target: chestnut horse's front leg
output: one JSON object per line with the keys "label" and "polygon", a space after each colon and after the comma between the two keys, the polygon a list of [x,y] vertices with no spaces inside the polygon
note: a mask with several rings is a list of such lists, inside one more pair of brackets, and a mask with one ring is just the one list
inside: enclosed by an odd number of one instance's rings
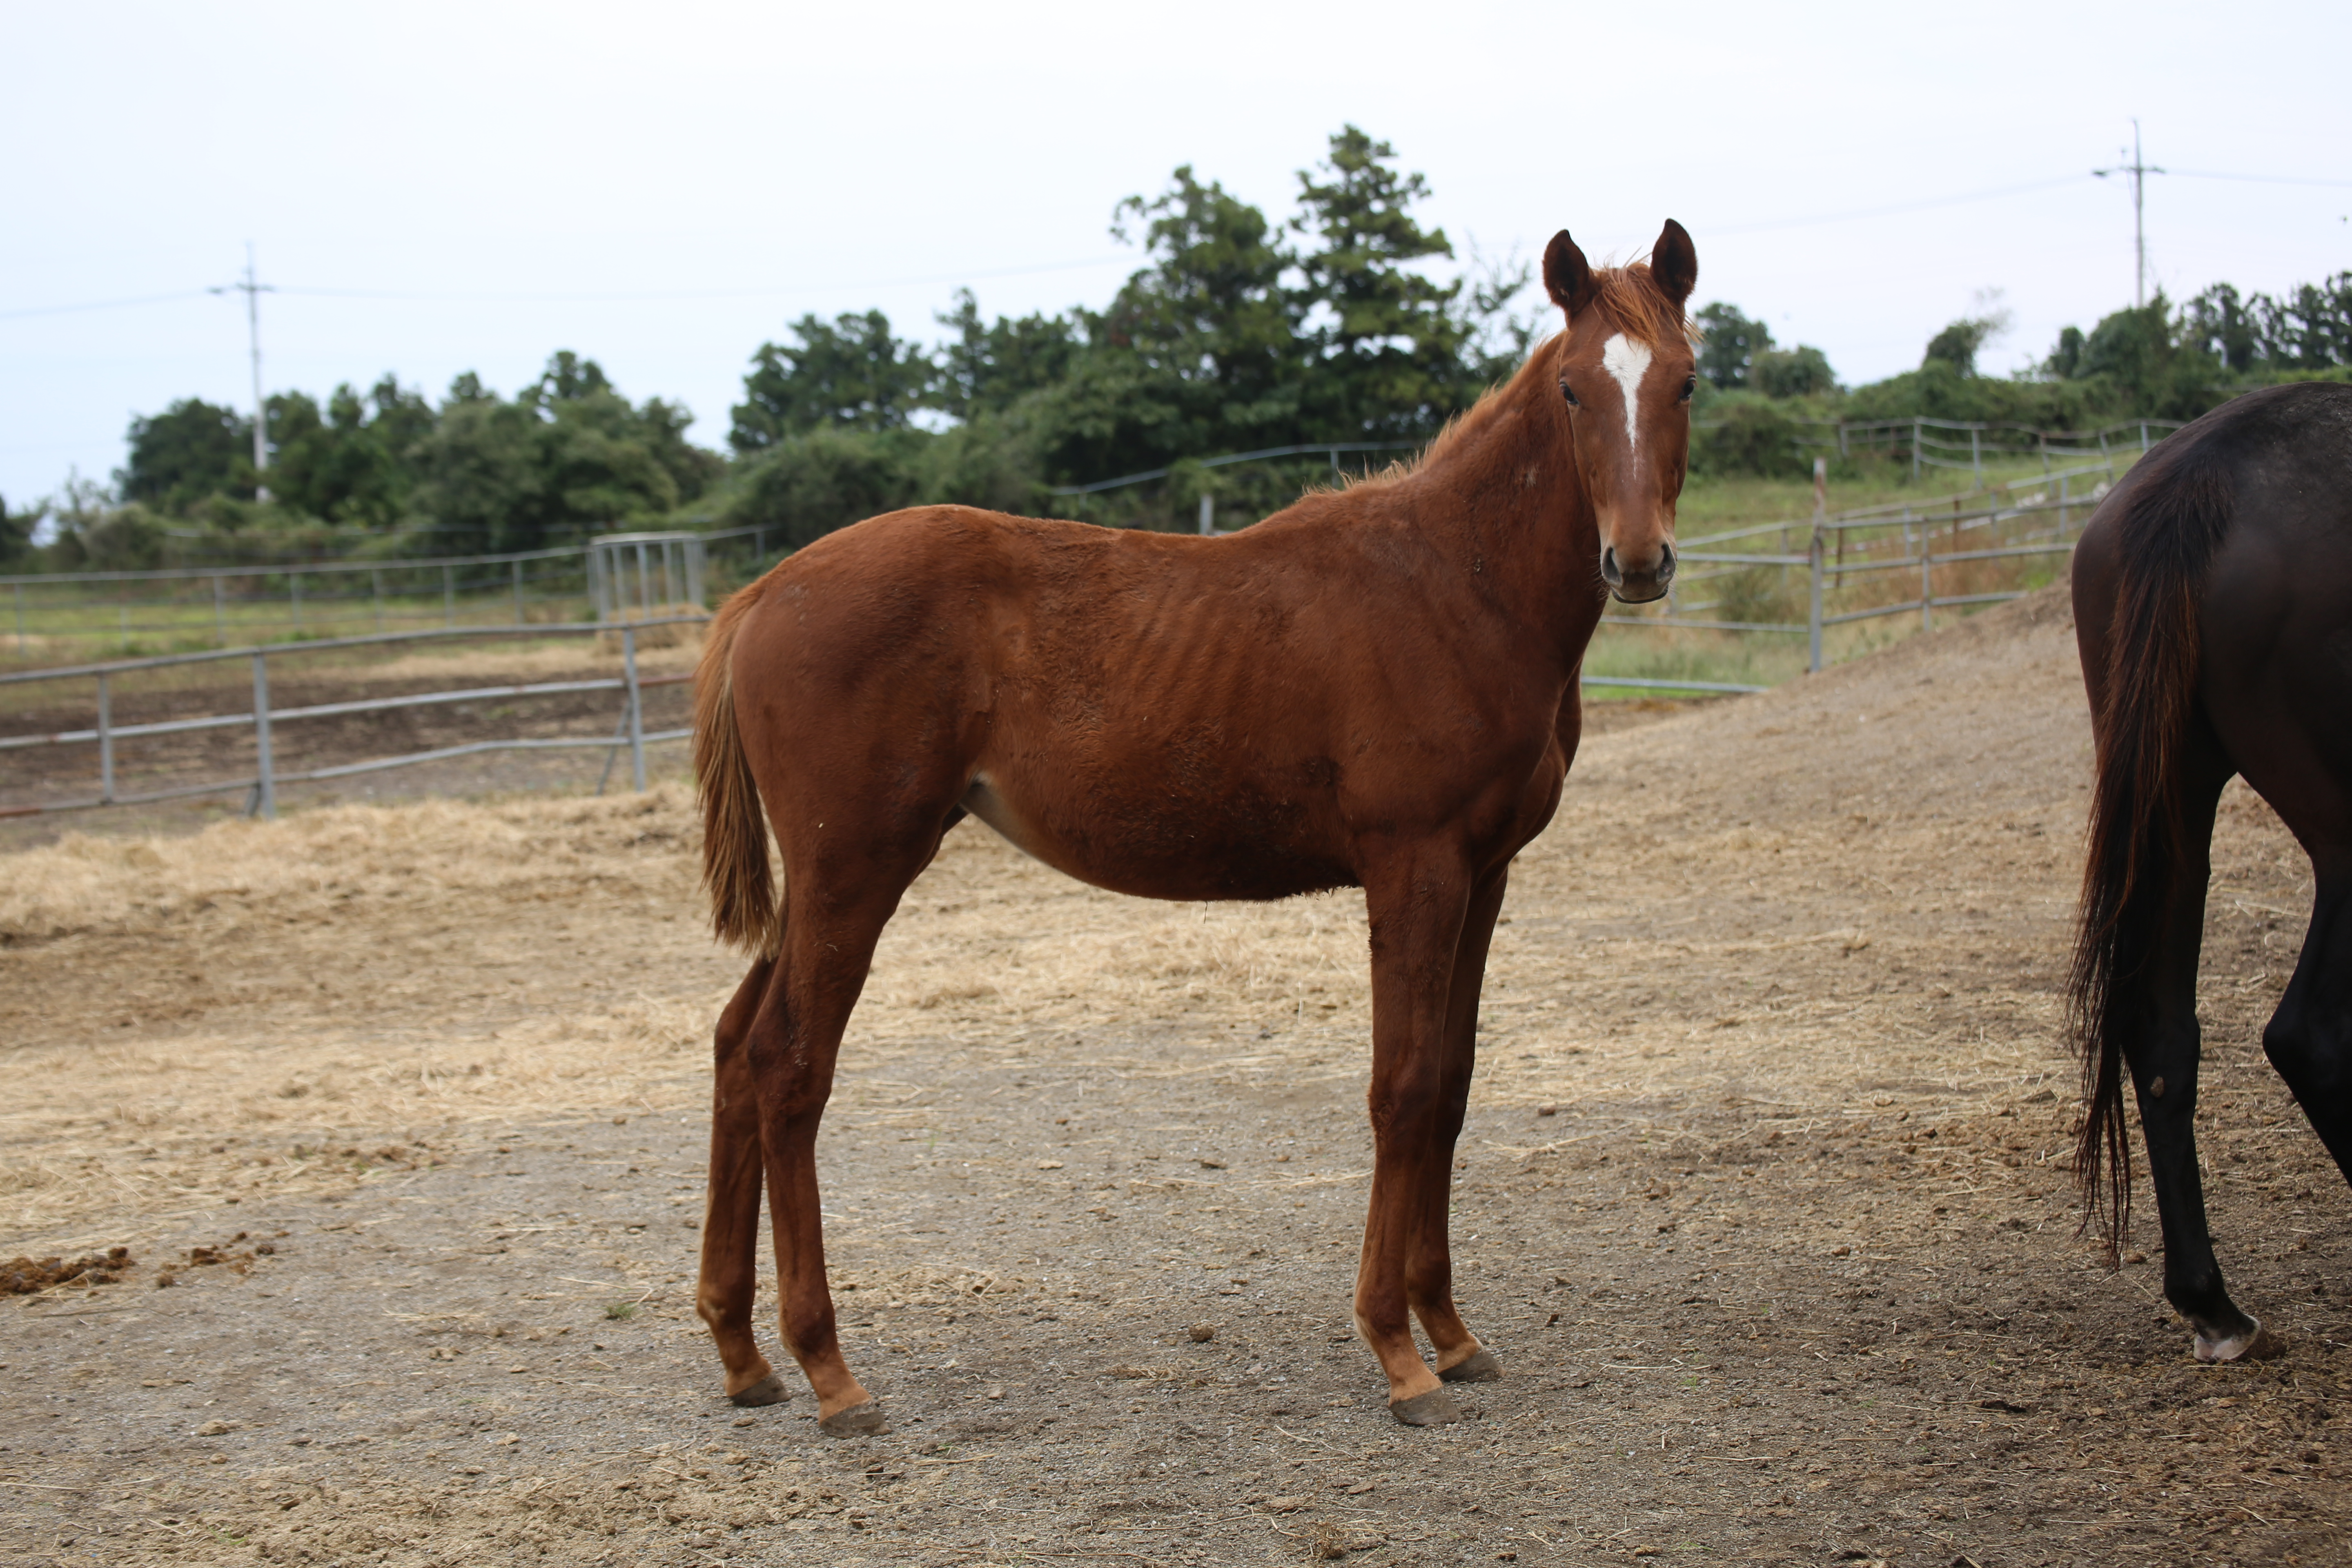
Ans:
{"label": "chestnut horse's front leg", "polygon": [[1449,994],[1471,895],[1470,878],[1458,858],[1413,847],[1365,879],[1370,930],[1373,1001],[1373,1062],[1368,1100],[1375,1143],[1375,1165],[1355,1295],[1355,1323],[1389,1377],[1391,1411],[1401,1422],[1420,1426],[1459,1419],[1459,1408],[1413,1343],[1411,1311],[1416,1301],[1409,1282],[1417,1254],[1426,1261],[1423,1237],[1443,1235],[1452,1134],[1440,1135],[1447,1124],[1446,1040]]}
{"label": "chestnut horse's front leg", "polygon": [[764,1405],[788,1399],[789,1393],[758,1347],[751,1326],[755,1290],[762,1156],[757,1096],[747,1064],[746,1041],[754,1016],[764,997],[775,967],[772,960],[756,961],[720,1018],[717,1030],[711,1152],[696,1310],[711,1331],[725,1369],[727,1394],[738,1405]]}
{"label": "chestnut horse's front leg", "polygon": [[1480,883],[1472,893],[1454,957],[1447,999],[1435,1123],[1431,1130],[1433,1150],[1425,1173],[1434,1190],[1422,1206],[1424,1226],[1413,1237],[1406,1268],[1407,1297],[1430,1342],[1438,1376],[1447,1382],[1488,1381],[1501,1376],[1501,1368],[1464,1321],[1454,1300],[1448,1219],[1454,1152],[1465,1119],[1475,1065],[1478,1014],[1488,948],[1507,884],[1507,864]]}

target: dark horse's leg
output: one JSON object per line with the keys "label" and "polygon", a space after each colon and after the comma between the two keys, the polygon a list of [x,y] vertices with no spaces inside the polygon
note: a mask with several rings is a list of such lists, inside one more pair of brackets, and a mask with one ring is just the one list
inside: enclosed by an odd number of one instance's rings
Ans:
{"label": "dark horse's leg", "polygon": [[[2270,702],[2240,704],[2225,728],[2249,783],[2263,795],[2311,855],[2316,883],[2312,915],[2296,968],[2263,1037],[2264,1048],[2341,1171],[2352,1179],[2352,734],[2347,734],[2346,715],[2352,712],[2352,679],[2338,661],[2315,657],[2298,659],[2294,678],[2259,694]],[[2324,641],[2315,634],[2297,643],[2305,648]]]}
{"label": "dark horse's leg", "polygon": [[2285,1080],[2341,1171],[2352,1180],[2352,864],[2340,863],[2320,873],[2310,925],[2294,974],[2263,1038],[2267,1056]]}
{"label": "dark horse's leg", "polygon": [[1426,1170],[1437,1191],[1421,1210],[1423,1226],[1413,1235],[1406,1266],[1407,1297],[1431,1343],[1439,1377],[1449,1382],[1486,1381],[1501,1375],[1500,1365],[1464,1323],[1453,1297],[1448,1216],[1453,1158],[1463,1123],[1475,1066],[1476,1028],[1485,970],[1494,926],[1505,895],[1507,868],[1496,872],[1472,893],[1455,954],[1448,994],[1432,1161]]}
{"label": "dark horse's leg", "polygon": [[738,1405],[764,1405],[788,1399],[789,1392],[757,1347],[751,1326],[756,1283],[757,1232],[761,1190],[761,1145],[756,1094],[747,1066],[745,1047],[753,1016],[768,991],[774,968],[772,960],[756,961],[721,1016],[717,1030],[711,1153],[697,1310],[710,1330],[725,1367],[727,1393]]}
{"label": "dark horse's leg", "polygon": [[1423,1237],[1444,1235],[1452,1137],[1440,1135],[1446,1123],[1448,997],[1472,890],[1466,868],[1449,852],[1406,845],[1366,879],[1373,999],[1373,1057],[1368,1103],[1375,1143],[1375,1163],[1355,1295],[1356,1326],[1381,1363],[1390,1383],[1390,1408],[1401,1422],[1419,1426],[1458,1419],[1459,1410],[1413,1342],[1411,1313],[1415,1302],[1409,1279],[1416,1255],[1427,1259]]}
{"label": "dark horse's leg", "polygon": [[2196,1014],[2196,988],[2210,874],[2210,843],[2221,791],[2233,770],[2201,721],[2183,752],[2179,796],[2183,850],[2171,900],[2147,952],[2125,972],[2143,993],[2142,1026],[2124,1039],[2123,1051],[2136,1093],[2165,1246],[2165,1295],[2195,1330],[2197,1356],[2203,1360],[2234,1360],[2256,1343],[2262,1329],[2230,1299],[2212,1247],[2193,1131],[2202,1038]]}

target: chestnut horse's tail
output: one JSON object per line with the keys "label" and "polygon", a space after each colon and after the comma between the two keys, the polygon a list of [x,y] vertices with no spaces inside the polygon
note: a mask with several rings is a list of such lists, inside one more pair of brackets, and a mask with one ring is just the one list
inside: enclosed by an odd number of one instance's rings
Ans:
{"label": "chestnut horse's tail", "polygon": [[756,785],[743,745],[731,689],[731,649],[743,616],[760,602],[762,585],[756,582],[728,598],[712,619],[695,675],[695,772],[704,816],[703,881],[711,897],[713,931],[723,942],[762,958],[773,957],[781,946],[780,910],[770,868],[767,829]]}
{"label": "chestnut horse's tail", "polygon": [[2132,489],[2119,521],[2119,582],[2106,643],[2104,708],[2095,714],[2096,768],[2077,936],[2068,984],[2069,1024],[2080,1054],[2086,1115],[2080,1130],[2075,1169],[2085,1204],[2084,1228],[2101,1215],[2111,1254],[2119,1251],[2128,1219],[2131,1172],[2124,1105],[2122,1045],[2151,1018],[2156,959],[2183,863],[2192,857],[2181,822],[2180,754],[2192,720],[2200,658],[2199,616],[2206,572],[2231,519],[2232,486],[2212,435],[2203,441],[2158,457]]}

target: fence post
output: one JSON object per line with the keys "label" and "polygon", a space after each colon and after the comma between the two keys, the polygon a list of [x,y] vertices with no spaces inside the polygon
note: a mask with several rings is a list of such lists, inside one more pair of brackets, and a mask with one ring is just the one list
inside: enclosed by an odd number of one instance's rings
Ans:
{"label": "fence post", "polygon": [[2148,448],[2149,445],[2147,430],[2147,423],[2144,420],[2139,423],[2140,448],[2144,454]]}
{"label": "fence post", "polygon": [[101,777],[101,804],[112,804],[115,793],[114,747],[110,721],[110,687],[109,675],[101,671],[98,676],[98,733]]}
{"label": "fence post", "polygon": [[641,691],[636,665],[634,626],[625,623],[622,628],[628,739],[631,755],[633,789],[642,794],[646,788]]}
{"label": "fence post", "polygon": [[226,646],[225,621],[225,589],[222,575],[216,574],[212,578],[216,645],[223,647]]}
{"label": "fence post", "polygon": [[1811,583],[1808,628],[1809,637],[1809,672],[1821,670],[1822,661],[1822,606],[1825,545],[1824,530],[1818,519],[1811,533],[1810,551],[1810,575]]}
{"label": "fence post", "polygon": [[512,593],[514,610],[514,624],[519,626],[525,624],[523,592],[522,567],[520,559],[510,563],[512,573]]}
{"label": "fence post", "polygon": [[456,626],[454,589],[454,566],[445,563],[443,570],[445,595],[445,624],[451,626]]}
{"label": "fence post", "polygon": [[1921,464],[1920,447],[1923,430],[1922,421],[1915,416],[1911,454],[1912,480],[1916,483],[1921,479]]}
{"label": "fence post", "polygon": [[1206,536],[1214,533],[1214,503],[1213,496],[1205,493],[1200,497],[1198,511],[1198,531],[1201,535]]}
{"label": "fence post", "polygon": [[1923,526],[1920,535],[1920,552],[1921,578],[1920,603],[1923,632],[1932,631],[1932,530]]}
{"label": "fence post", "polygon": [[273,820],[275,816],[274,768],[266,654],[257,649],[253,656],[254,717],[256,729],[257,772],[253,805],[247,815]]}

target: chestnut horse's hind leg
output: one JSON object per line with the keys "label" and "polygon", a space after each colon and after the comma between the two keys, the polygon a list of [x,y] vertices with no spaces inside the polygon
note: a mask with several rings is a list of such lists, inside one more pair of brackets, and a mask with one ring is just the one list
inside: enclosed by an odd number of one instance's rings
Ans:
{"label": "chestnut horse's hind leg", "polygon": [[[884,1430],[882,1412],[845,1364],[826,1277],[814,1149],[844,1030],[865,981],[877,941],[905,888],[928,860],[936,845],[936,829],[906,857],[889,858],[887,848],[855,867],[788,861],[785,924],[777,975],[754,1016],[748,1040],[748,1071],[757,1092],[780,1288],[780,1323],[783,1339],[819,1398],[820,1428],[831,1436],[854,1436]],[[875,863],[891,858],[904,863],[882,868]]]}
{"label": "chestnut horse's hind leg", "polygon": [[711,1154],[696,1310],[711,1331],[725,1369],[727,1394],[738,1405],[764,1405],[786,1400],[790,1394],[757,1346],[751,1329],[761,1187],[761,1146],[756,1095],[747,1067],[746,1040],[754,1015],[768,990],[775,964],[765,959],[756,962],[720,1018],[717,1030]]}
{"label": "chestnut horse's hind leg", "polygon": [[1444,1235],[1452,1139],[1442,1131],[1448,1122],[1447,1004],[1471,890],[1463,868],[1406,854],[1381,876],[1366,878],[1373,994],[1373,1060],[1368,1103],[1375,1143],[1375,1164],[1355,1294],[1355,1323],[1389,1378],[1391,1413],[1406,1425],[1425,1426],[1459,1419],[1459,1409],[1435,1373],[1423,1361],[1412,1333],[1411,1310],[1436,1297],[1416,1299],[1409,1280],[1417,1257],[1427,1267],[1426,1237]]}
{"label": "chestnut horse's hind leg", "polygon": [[1448,1382],[1488,1381],[1501,1376],[1501,1366],[1465,1325],[1454,1301],[1448,1216],[1454,1153],[1464,1121],[1475,1067],[1477,1018],[1489,944],[1507,887],[1507,867],[1476,889],[1471,897],[1454,959],[1448,994],[1433,1151],[1425,1174],[1436,1190],[1421,1209],[1423,1226],[1412,1237],[1404,1273],[1408,1299],[1429,1340],[1439,1378]]}

